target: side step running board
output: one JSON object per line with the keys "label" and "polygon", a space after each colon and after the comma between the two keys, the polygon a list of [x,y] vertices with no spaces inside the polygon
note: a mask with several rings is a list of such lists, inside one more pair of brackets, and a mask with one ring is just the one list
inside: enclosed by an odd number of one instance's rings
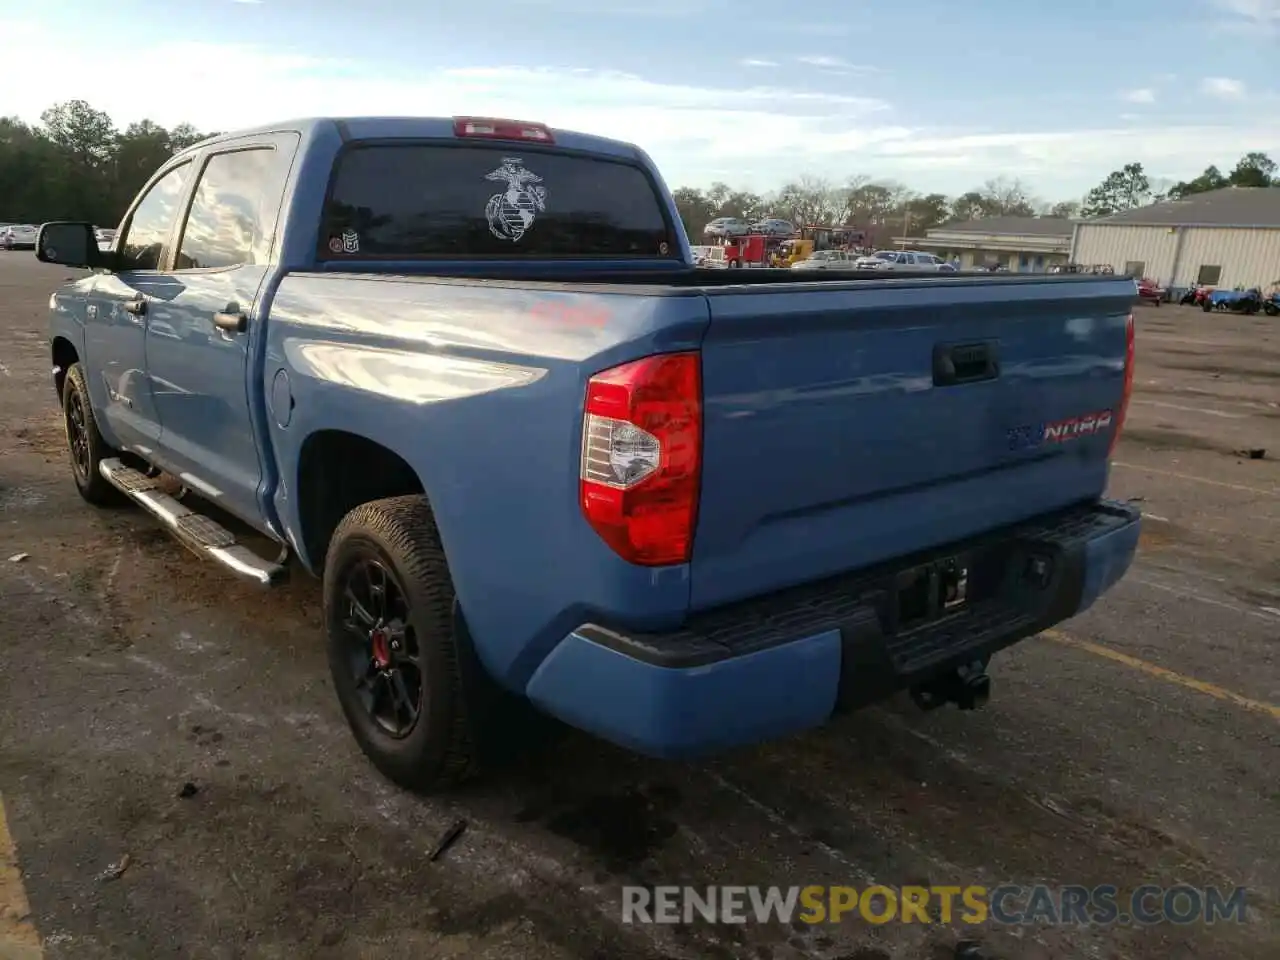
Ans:
{"label": "side step running board", "polygon": [[106,480],[163,523],[178,540],[198,555],[212,560],[238,576],[266,586],[274,586],[286,578],[288,570],[286,547],[275,561],[265,560],[253,551],[237,542],[234,534],[212,519],[191,509],[160,489],[160,478],[152,478],[114,458],[100,461],[100,472]]}

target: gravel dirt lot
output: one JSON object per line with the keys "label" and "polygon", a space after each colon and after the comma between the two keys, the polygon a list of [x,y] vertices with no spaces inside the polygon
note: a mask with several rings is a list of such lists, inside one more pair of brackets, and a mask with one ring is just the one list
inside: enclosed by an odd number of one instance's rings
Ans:
{"label": "gravel dirt lot", "polygon": [[[1280,321],[1139,306],[1137,390],[1112,475],[1112,496],[1141,499],[1147,518],[1140,558],[1126,579],[1087,614],[996,658],[992,702],[977,712],[918,712],[904,696],[803,737],[692,765],[650,762],[576,734],[535,750],[450,799],[421,799],[388,786],[360,756],[331,693],[319,632],[319,586],[303,576],[274,593],[257,592],[187,554],[139,510],[93,511],[74,492],[49,375],[45,312],[50,291],[69,273],[18,252],[0,255],[0,817],[0,957],[81,958],[653,958],[943,960],[972,937],[988,959],[1274,960],[1280,953],[1280,425]],[[1183,884],[1249,887],[1249,922],[1138,927],[907,924],[635,926],[620,922],[622,884],[868,884]],[[428,858],[439,837],[460,817],[468,829],[437,861]],[[1267,448],[1263,460],[1237,454],[1245,448]]]}

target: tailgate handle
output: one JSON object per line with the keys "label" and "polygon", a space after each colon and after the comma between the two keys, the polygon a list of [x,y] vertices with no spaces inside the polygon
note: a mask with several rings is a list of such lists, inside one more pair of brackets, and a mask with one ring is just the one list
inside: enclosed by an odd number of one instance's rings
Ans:
{"label": "tailgate handle", "polygon": [[986,341],[974,343],[935,345],[933,353],[933,382],[935,386],[947,386],[978,382],[996,379],[999,375],[998,341]]}

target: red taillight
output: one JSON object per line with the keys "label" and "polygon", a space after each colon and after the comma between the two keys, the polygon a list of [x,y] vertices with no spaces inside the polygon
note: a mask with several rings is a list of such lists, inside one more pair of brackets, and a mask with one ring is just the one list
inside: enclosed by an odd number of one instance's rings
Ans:
{"label": "red taillight", "polygon": [[1134,317],[1132,313],[1126,319],[1126,350],[1122,396],[1114,420],[1114,427],[1108,453],[1108,458],[1113,454],[1123,428],[1133,388],[1135,357],[1135,336]]}
{"label": "red taillight", "polygon": [[554,143],[554,139],[548,127],[544,124],[496,118],[454,117],[454,136],[469,138]]}
{"label": "red taillight", "polygon": [[700,362],[697,352],[654,355],[594,375],[587,383],[580,471],[580,496],[582,512],[596,533],[619,555],[635,565],[654,566],[686,563],[690,559],[699,495],[702,420]]}

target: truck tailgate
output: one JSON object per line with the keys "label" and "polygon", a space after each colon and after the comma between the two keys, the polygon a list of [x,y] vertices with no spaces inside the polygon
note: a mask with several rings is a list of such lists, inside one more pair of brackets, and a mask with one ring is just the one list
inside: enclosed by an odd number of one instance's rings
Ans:
{"label": "truck tailgate", "polygon": [[[1135,298],[1132,280],[1072,277],[828,282],[776,291],[764,287],[708,290],[711,323],[703,344],[704,431],[702,488],[692,565],[692,606],[705,608],[927,549],[1100,495],[1105,489],[1109,447],[1123,391],[1127,317]],[[1069,422],[1084,417],[1083,430]]]}

